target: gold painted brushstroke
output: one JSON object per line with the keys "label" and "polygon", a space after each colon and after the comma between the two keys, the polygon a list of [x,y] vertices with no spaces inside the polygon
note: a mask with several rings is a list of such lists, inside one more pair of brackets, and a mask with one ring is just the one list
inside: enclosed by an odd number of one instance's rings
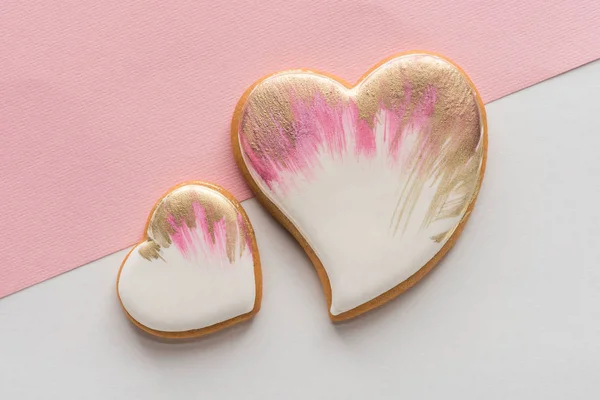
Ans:
{"label": "gold painted brushstroke", "polygon": [[149,239],[145,242],[141,243],[138,247],[138,251],[140,255],[144,258],[149,261],[160,258],[164,261],[164,258],[160,255],[161,247],[159,244],[154,241]]}
{"label": "gold painted brushstroke", "polygon": [[228,199],[217,192],[198,185],[185,185],[168,194],[156,207],[148,228],[148,241],[139,247],[139,252],[141,256],[150,261],[159,258],[161,248],[167,248],[172,244],[171,235],[175,233],[175,230],[169,221],[169,216],[173,217],[177,224],[186,224],[188,228],[192,229],[196,227],[196,218],[193,207],[193,203],[198,203],[205,211],[210,239],[215,243],[214,225],[224,218],[226,229],[226,252],[229,260],[232,264],[236,258],[236,246],[240,247],[240,254],[244,251],[246,244],[246,234],[243,227],[238,227],[238,212]]}
{"label": "gold painted brushstroke", "polygon": [[433,237],[429,238],[437,243],[441,243],[444,242],[451,232],[451,230],[449,231],[445,231],[439,234],[432,236]]}
{"label": "gold painted brushstroke", "polygon": [[399,138],[410,121],[410,117],[417,110],[428,90],[434,90],[436,97],[433,114],[426,125],[421,127],[422,131],[417,133],[417,141],[413,144],[411,154],[406,158],[411,161],[403,167],[407,179],[395,211],[394,234],[401,226],[406,227],[424,186],[432,179],[439,185],[422,225],[424,229],[437,220],[461,216],[469,205],[478,182],[482,156],[480,143],[482,135],[481,119],[475,92],[458,69],[437,57],[426,55],[415,55],[411,57],[404,57],[384,65],[372,73],[358,89],[357,99],[362,100],[361,107],[368,110],[368,118],[373,118],[381,105],[390,110],[398,109],[404,100],[407,87],[411,90],[410,101],[395,136]]}

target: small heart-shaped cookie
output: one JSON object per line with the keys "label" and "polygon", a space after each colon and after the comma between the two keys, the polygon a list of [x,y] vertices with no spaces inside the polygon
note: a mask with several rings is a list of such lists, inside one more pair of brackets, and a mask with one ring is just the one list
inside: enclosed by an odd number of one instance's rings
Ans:
{"label": "small heart-shaped cookie", "polygon": [[201,336],[250,318],[259,311],[262,291],[260,262],[254,233],[245,211],[233,197],[220,187],[200,182],[194,182],[177,187],[161,199],[155,206],[148,221],[144,240],[133,248],[122,263],[117,280],[117,291],[119,299],[128,316],[138,327],[151,334],[169,338],[183,338]]}
{"label": "small heart-shaped cookie", "polygon": [[484,174],[487,140],[484,106],[474,86],[461,69],[443,57],[427,53],[408,53],[391,58],[374,68],[354,87],[336,78],[307,70],[291,70],[269,76],[259,81],[246,92],[238,104],[232,124],[232,140],[237,162],[246,179],[261,202],[292,234],[304,248],[317,270],[328,300],[330,317],[337,321],[351,318],[392,299],[422,278],[451,247],[471,212]]}

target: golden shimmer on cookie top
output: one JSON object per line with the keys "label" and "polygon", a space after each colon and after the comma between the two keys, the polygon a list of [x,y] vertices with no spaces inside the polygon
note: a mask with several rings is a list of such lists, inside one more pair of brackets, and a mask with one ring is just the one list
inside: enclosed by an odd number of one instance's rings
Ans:
{"label": "golden shimmer on cookie top", "polygon": [[199,236],[193,238],[185,232],[193,232],[198,228],[206,242],[216,247],[224,237],[225,252],[230,262],[234,261],[237,253],[243,254],[248,238],[240,221],[241,215],[219,192],[202,191],[193,185],[180,188],[169,196],[168,201],[161,202],[155,210],[148,232],[152,240],[151,248],[158,251],[144,251],[148,257],[157,258],[161,248],[167,248],[174,242],[184,253],[189,245],[193,247],[194,243],[187,243],[188,239],[200,240]]}
{"label": "golden shimmer on cookie top", "polygon": [[189,337],[211,332],[248,318],[257,312],[260,306],[261,288],[260,263],[254,235],[247,217],[240,204],[221,188],[208,184],[195,182],[175,188],[157,203],[148,222],[146,237],[142,242],[135,246],[122,264],[117,283],[119,298],[128,316],[139,327],[152,334],[167,337]]}
{"label": "golden shimmer on cookie top", "polygon": [[460,69],[442,57],[426,53],[413,53],[394,57],[376,67],[355,86],[351,87],[330,76],[303,70],[284,71],[261,80],[244,95],[237,108],[232,128],[234,150],[244,175],[262,202],[302,244],[319,272],[334,320],[350,318],[393,298],[422,277],[451,246],[472,208],[483,176],[486,146],[485,111],[474,86]]}

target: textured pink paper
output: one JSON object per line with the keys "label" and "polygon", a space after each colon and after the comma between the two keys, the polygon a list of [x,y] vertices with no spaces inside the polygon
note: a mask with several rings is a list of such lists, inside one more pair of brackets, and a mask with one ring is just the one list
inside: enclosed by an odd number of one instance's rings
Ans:
{"label": "textured pink paper", "polygon": [[445,54],[466,69],[487,102],[600,57],[600,8],[596,1],[555,0],[457,1],[426,0],[316,1],[279,0],[265,1],[181,1],[4,0],[0,6],[0,191],[2,195],[0,231],[0,298],[127,246],[138,240],[152,204],[169,188],[179,182],[196,179],[211,181],[227,187],[241,200],[250,196],[233,162],[229,140],[229,122],[236,102],[247,86],[266,73],[294,67],[312,67],[354,81],[373,64],[394,53],[412,49],[425,49]]}

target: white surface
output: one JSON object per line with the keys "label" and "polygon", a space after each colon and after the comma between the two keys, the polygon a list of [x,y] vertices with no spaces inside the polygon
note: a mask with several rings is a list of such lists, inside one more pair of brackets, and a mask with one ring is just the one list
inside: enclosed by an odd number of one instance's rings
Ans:
{"label": "white surface", "polygon": [[337,326],[329,323],[324,297],[314,270],[297,245],[252,201],[244,203],[256,229],[263,263],[264,299],[262,310],[253,321],[206,338],[179,344],[161,343],[139,332],[123,317],[116,298],[114,280],[125,250],[0,301],[0,399],[404,399],[592,399],[600,397],[600,239],[598,225],[600,221],[600,63],[596,63],[495,102],[488,106],[490,140],[488,170],[476,208],[460,240],[440,265],[418,285],[393,302],[354,321]]}
{"label": "white surface", "polygon": [[[289,158],[299,157],[308,165],[289,169],[272,167],[278,177],[270,187],[257,171],[252,161],[263,157],[254,155],[254,159],[243,152],[245,163],[261,191],[287,216],[315,252],[327,274],[331,288],[331,315],[339,315],[362,305],[392,289],[414,275],[436,255],[448,240],[462,219],[478,187],[483,150],[480,109],[472,86],[461,73],[461,83],[451,82],[452,89],[469,93],[468,101],[456,105],[474,113],[479,123],[475,129],[453,132],[440,147],[426,139],[433,124],[426,113],[417,118],[414,112],[404,124],[400,140],[397,135],[405,111],[391,111],[382,106],[375,113],[372,131],[375,144],[373,154],[360,154],[358,113],[347,106],[328,110],[341,119],[340,127],[330,132],[331,139],[307,145],[317,145],[313,160],[309,150],[299,150]],[[351,92],[330,78],[295,72],[279,74],[267,79],[265,88],[276,86],[282,91],[291,82],[319,82],[323,91],[337,92],[342,99],[365,91],[364,86],[374,81],[385,86],[389,65],[400,64],[409,69],[429,68],[435,62],[442,66],[438,72],[447,75],[458,74],[455,67],[437,57],[410,54],[394,59],[381,66]],[[468,152],[468,162],[458,165],[438,163],[436,169],[423,169],[421,165],[447,158],[454,150],[479,145]],[[260,90],[260,84],[248,97],[240,122],[239,137],[247,136],[243,130],[245,116],[252,115],[254,98],[265,96],[269,89]],[[323,121],[316,111],[314,132],[332,130],[331,116]],[[256,138],[252,145],[271,149],[273,138],[261,142]],[[441,84],[435,90],[439,99],[447,96],[448,89]],[[467,175],[461,181],[452,183],[440,176]],[[429,214],[448,214],[447,209],[460,210],[450,218],[433,217]],[[424,95],[413,94],[418,104],[425,104]],[[313,112],[330,106],[326,104],[312,107]],[[450,115],[446,125],[452,125],[456,117]],[[442,194],[448,185],[452,185],[445,198]],[[415,176],[428,180],[423,186]],[[414,83],[409,76],[406,84]],[[442,241],[433,238],[444,235]],[[334,146],[339,141],[345,145]],[[259,171],[265,168],[259,163]],[[296,127],[300,131],[307,127]]]}

